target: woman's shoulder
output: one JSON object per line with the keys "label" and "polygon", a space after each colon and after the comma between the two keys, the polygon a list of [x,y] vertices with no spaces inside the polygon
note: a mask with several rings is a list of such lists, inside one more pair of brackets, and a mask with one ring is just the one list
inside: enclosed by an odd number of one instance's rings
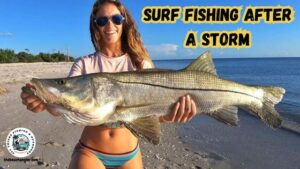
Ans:
{"label": "woman's shoulder", "polygon": [[74,62],[76,63],[77,62],[84,62],[88,61],[95,60],[96,57],[97,59],[97,54],[95,53],[86,55],[76,58]]}
{"label": "woman's shoulder", "polygon": [[93,64],[98,62],[98,58],[97,53],[92,53],[94,54],[90,54],[79,57],[75,59],[73,64],[77,65],[81,65],[81,66],[85,65],[86,66],[93,65]]}
{"label": "woman's shoulder", "polygon": [[91,66],[89,65],[93,65],[94,62],[97,55],[95,54],[90,54],[88,55],[79,57],[75,59],[70,71],[69,74],[70,77],[85,74],[88,72],[87,68]]}
{"label": "woman's shoulder", "polygon": [[155,67],[152,61],[150,60],[145,60],[147,59],[143,60],[142,65],[143,69],[148,69],[155,68]]}

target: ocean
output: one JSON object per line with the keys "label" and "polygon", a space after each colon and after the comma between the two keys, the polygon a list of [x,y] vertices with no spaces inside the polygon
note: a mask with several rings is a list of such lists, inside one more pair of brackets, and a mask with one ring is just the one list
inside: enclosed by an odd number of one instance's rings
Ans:
{"label": "ocean", "polygon": [[[300,123],[300,58],[228,58],[224,59],[214,59],[215,66],[218,74],[222,79],[232,80],[241,83],[251,85],[259,85],[276,86],[280,86],[286,89],[286,93],[283,99],[276,107],[277,109],[284,117],[297,122]],[[159,68],[172,69],[178,70],[184,68],[188,65],[194,60],[190,59],[187,59],[185,60],[158,60],[154,61],[155,65]]]}
{"label": "ocean", "polygon": [[[214,61],[218,75],[223,79],[232,80],[243,84],[254,85],[281,86],[287,90],[282,101],[276,107],[279,113],[283,116],[284,126],[279,129],[275,130],[268,127],[258,119],[241,110],[238,114],[240,120],[238,127],[231,127],[215,120],[207,116],[196,116],[188,123],[179,125],[177,129],[180,138],[185,145],[196,154],[200,151],[209,160],[221,160],[229,163],[233,169],[250,169],[254,168],[261,169],[296,169],[300,168],[299,158],[300,160],[300,62],[300,58],[243,58],[239,59],[214,59]],[[184,68],[194,60],[164,60],[162,61],[155,61],[155,65],[159,68],[174,69],[180,69]],[[221,167],[215,166],[216,169]]]}

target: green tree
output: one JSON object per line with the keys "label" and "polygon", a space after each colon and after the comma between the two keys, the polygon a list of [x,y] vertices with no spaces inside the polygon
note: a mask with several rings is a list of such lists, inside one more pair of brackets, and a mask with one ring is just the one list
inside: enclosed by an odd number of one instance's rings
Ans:
{"label": "green tree", "polygon": [[0,49],[0,63],[10,63],[15,60],[16,60],[15,58],[15,54],[13,50],[7,49]]}
{"label": "green tree", "polygon": [[49,54],[43,53],[39,53],[38,56],[39,57],[41,58],[43,62],[51,62],[51,55]]}
{"label": "green tree", "polygon": [[69,55],[69,60],[67,56],[59,52],[51,54],[47,53],[42,53],[42,52],[37,55],[34,55],[30,53],[29,49],[24,49],[24,51],[22,51],[16,54],[14,51],[15,50],[5,49],[0,49],[0,63],[7,63],[26,62],[59,62],[63,61],[63,62],[68,60],[70,61],[74,61],[74,58],[70,56]]}
{"label": "green tree", "polygon": [[18,61],[21,62],[32,62],[33,55],[22,51],[23,52],[19,52],[17,55]]}

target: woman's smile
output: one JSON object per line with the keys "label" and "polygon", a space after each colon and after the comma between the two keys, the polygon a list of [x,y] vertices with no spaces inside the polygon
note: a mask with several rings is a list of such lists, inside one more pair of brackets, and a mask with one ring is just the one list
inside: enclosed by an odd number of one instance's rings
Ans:
{"label": "woman's smile", "polygon": [[112,35],[117,34],[117,31],[115,30],[108,30],[110,31],[105,31],[105,34],[108,35]]}

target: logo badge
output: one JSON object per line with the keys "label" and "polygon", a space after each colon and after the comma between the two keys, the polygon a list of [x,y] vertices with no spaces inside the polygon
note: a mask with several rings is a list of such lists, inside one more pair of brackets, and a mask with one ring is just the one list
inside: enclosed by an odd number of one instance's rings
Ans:
{"label": "logo badge", "polygon": [[34,134],[28,129],[24,128],[15,128],[9,133],[6,139],[6,146],[9,153],[16,157],[22,158],[20,157],[26,157],[30,155],[34,150],[35,149],[36,141]]}

